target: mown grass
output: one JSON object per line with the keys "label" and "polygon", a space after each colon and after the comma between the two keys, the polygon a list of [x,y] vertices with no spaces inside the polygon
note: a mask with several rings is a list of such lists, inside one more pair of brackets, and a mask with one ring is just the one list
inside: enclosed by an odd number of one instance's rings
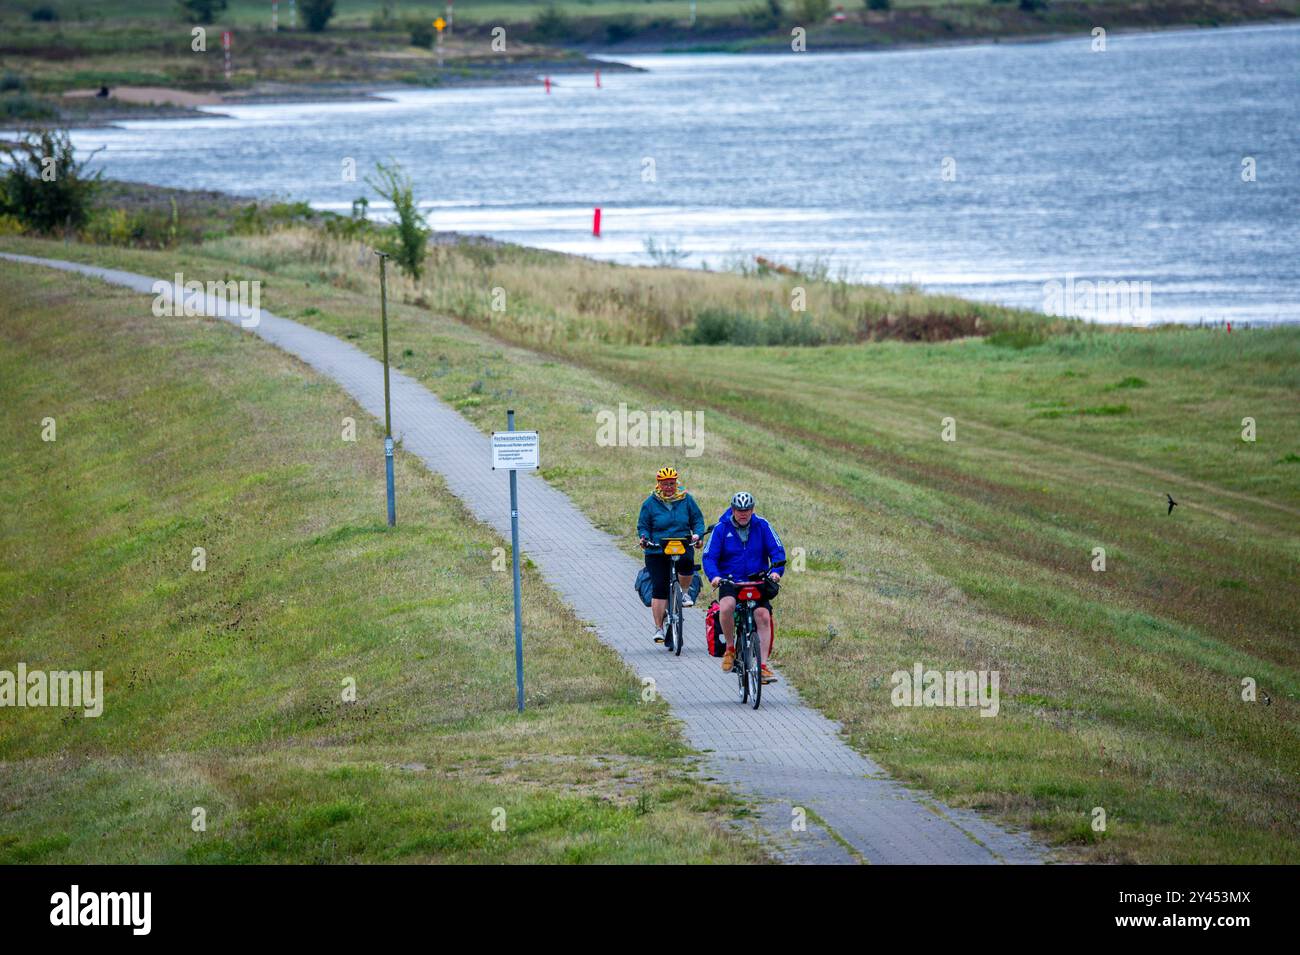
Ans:
{"label": "mown grass", "polygon": [[[1090,860],[1152,862],[1293,862],[1300,857],[1297,643],[1300,488],[1295,469],[1300,330],[1066,330],[1019,349],[974,338],[934,344],[882,342],[854,346],[752,348],[564,342],[526,349],[397,297],[390,318],[400,365],[486,430],[500,426],[507,405],[546,436],[547,477],[633,550],[631,523],[654,468],[668,458],[678,465],[711,520],[738,486],[747,488],[805,562],[781,592],[778,664],[807,700],[844,723],[852,742],[901,776],[961,805],[984,808]],[[264,304],[378,353],[380,345],[369,268],[314,259],[274,236],[158,254],[6,240],[9,247],[96,260],[164,276],[180,266],[198,278],[230,271],[265,279]],[[903,710],[890,705],[890,674],[919,662],[938,669],[997,669],[1002,675],[1001,711],[993,720],[963,710]],[[704,453],[598,445],[596,413],[625,401],[633,408],[705,411]],[[1242,701],[1244,677],[1255,678],[1270,703]],[[1096,834],[1088,824],[1095,806],[1106,808],[1110,829]],[[1244,416],[1258,420],[1258,441],[1240,440]],[[1103,415],[1073,413],[1118,403],[1127,411]],[[1107,570],[1090,569],[1097,546],[1107,548]],[[955,419],[956,442],[942,441],[943,418]],[[1166,491],[1181,502],[1174,515],[1165,514]],[[1042,409],[1071,410],[1058,418],[1035,418]],[[492,330],[515,336],[508,321]]]}
{"label": "mown grass", "polygon": [[[0,862],[740,862],[762,858],[728,823],[739,808],[728,794],[702,783],[662,703],[643,703],[634,677],[529,573],[524,584],[528,711],[514,713],[513,613],[508,575],[491,569],[499,538],[473,521],[423,465],[398,453],[398,527],[385,527],[381,444],[377,426],[331,384],[223,322],[152,316],[147,298],[54,272],[0,263],[0,393],[3,397],[0,504],[0,668],[103,670],[106,696],[102,717],[53,708],[0,709]],[[56,441],[40,440],[45,417],[56,419]],[[193,548],[206,548],[206,571],[192,570]],[[356,420],[358,441],[343,441],[346,417]],[[193,831],[192,812],[206,811],[206,832]],[[355,680],[356,702],[343,700],[344,680]],[[491,828],[497,808],[505,811],[506,831]]]}

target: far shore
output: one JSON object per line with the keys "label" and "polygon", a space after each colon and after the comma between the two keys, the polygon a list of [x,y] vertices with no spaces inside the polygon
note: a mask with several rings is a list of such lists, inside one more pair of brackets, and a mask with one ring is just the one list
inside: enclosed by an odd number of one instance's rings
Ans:
{"label": "far shore", "polygon": [[[540,85],[548,75],[559,86],[567,76],[604,72],[642,72],[640,68],[618,58],[657,55],[781,55],[788,49],[783,39],[749,37],[714,45],[693,40],[676,43],[632,40],[613,46],[578,47],[566,53],[556,50],[554,56],[529,56],[502,64],[455,63],[456,67],[436,75],[436,84],[392,81],[265,81],[244,89],[229,91],[126,86],[110,87],[108,97],[99,97],[95,88],[68,90],[59,95],[60,116],[54,124],[83,129],[111,127],[126,121],[221,116],[220,107],[253,104],[356,102],[385,99],[388,93],[424,90]],[[1048,43],[1070,40],[1091,41],[1090,30],[998,35],[934,36],[912,41],[886,42],[810,35],[807,54],[815,56],[849,53],[887,53],[939,48]],[[1193,32],[1208,29],[1278,26],[1297,22],[1280,9],[1275,17],[1224,24],[1201,25],[1185,23],[1107,27],[1108,36]],[[13,130],[51,125],[48,121],[11,121],[5,125]]]}

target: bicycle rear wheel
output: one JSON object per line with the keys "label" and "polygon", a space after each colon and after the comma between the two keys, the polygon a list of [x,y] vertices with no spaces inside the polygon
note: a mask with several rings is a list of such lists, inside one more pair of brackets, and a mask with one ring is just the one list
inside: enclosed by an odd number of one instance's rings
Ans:
{"label": "bicycle rear wheel", "polygon": [[675,615],[674,613],[676,642],[674,650],[676,656],[680,656],[685,642],[684,629],[684,611],[682,605],[682,594],[679,588],[676,595]]}

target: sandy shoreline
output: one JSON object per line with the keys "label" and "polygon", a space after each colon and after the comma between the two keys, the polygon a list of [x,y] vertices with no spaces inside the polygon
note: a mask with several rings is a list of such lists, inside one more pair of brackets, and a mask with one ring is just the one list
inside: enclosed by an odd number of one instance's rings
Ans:
{"label": "sandy shoreline", "polygon": [[[487,71],[445,73],[438,85],[393,82],[347,81],[296,83],[270,81],[258,84],[249,89],[231,92],[184,90],[158,86],[109,86],[109,96],[100,98],[98,88],[84,88],[61,93],[60,101],[78,107],[94,107],[84,112],[65,111],[59,124],[78,129],[106,128],[134,120],[175,119],[222,116],[220,107],[237,105],[377,101],[387,99],[385,94],[408,91],[540,85],[544,76],[559,78],[596,72],[642,72],[639,68],[616,61],[587,59],[582,61],[543,59],[519,61]],[[11,128],[19,129],[41,126],[45,123],[15,123]]]}

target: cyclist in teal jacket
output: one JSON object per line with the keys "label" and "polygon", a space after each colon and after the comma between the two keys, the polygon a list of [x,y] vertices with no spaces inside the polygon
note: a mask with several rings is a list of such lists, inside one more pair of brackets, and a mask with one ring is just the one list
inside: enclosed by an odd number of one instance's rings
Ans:
{"label": "cyclist in teal jacket", "polygon": [[[691,495],[678,486],[678,473],[674,467],[663,467],[657,472],[655,488],[642,504],[638,520],[637,532],[640,543],[645,552],[645,565],[651,576],[652,586],[651,608],[655,627],[654,641],[662,645],[665,638],[664,622],[672,568],[671,558],[663,553],[659,543],[667,538],[679,538],[690,541],[696,550],[700,547],[705,527],[702,512]],[[695,570],[691,551],[688,547],[686,554],[679,556],[677,566],[683,606],[693,606],[689,591]]]}

